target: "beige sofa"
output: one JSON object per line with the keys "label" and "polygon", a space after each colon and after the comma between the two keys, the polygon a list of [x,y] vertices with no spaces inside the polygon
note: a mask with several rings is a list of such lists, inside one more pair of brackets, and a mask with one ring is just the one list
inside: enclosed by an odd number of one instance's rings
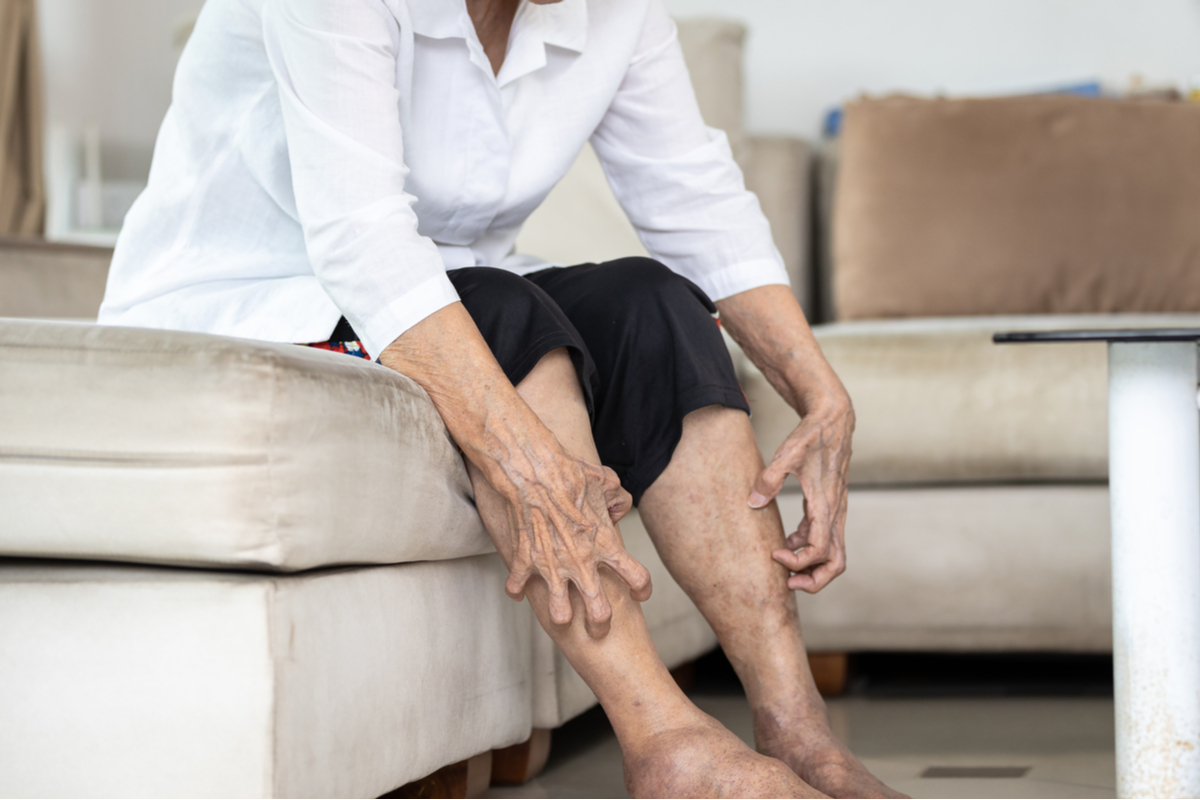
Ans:
{"label": "beige sofa", "polygon": [[[184,333],[94,326],[110,251],[10,241],[0,246],[0,586],[0,796],[377,796],[448,765],[529,739],[532,730],[553,728],[595,704],[595,698],[521,606],[503,596],[504,571],[476,516],[462,463],[428,397],[412,381],[376,365],[311,349]],[[651,570],[656,590],[644,609],[655,642],[668,667],[687,662],[716,645],[711,629],[662,566],[635,512],[621,525],[629,550]],[[762,191],[794,256],[803,250],[808,151],[799,143],[741,138],[727,121],[736,150],[755,174],[774,179]],[[700,22],[681,31],[707,113],[740,117],[740,102],[719,99],[739,90],[740,28]]]}
{"label": "beige sofa", "polygon": [[[4,320],[0,324],[0,550],[0,673],[0,795],[376,796],[455,761],[526,740],[532,727],[553,728],[596,702],[527,613],[503,595],[504,570],[474,511],[463,464],[425,392],[388,369],[327,352],[183,333],[100,327],[82,323]],[[663,657],[672,667],[713,647],[713,633],[659,563],[636,519],[624,528],[631,550],[651,568],[657,588],[645,614]]]}

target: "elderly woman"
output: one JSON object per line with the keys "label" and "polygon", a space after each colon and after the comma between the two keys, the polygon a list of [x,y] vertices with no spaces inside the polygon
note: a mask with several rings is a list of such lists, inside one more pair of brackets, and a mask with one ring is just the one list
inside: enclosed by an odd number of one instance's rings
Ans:
{"label": "elderly woman", "polygon": [[[793,296],[757,200],[746,191],[724,137],[701,122],[672,22],[657,0],[208,0],[180,63],[147,189],[128,216],[116,253],[101,318],[104,323],[180,329],[321,346],[377,360],[426,388],[466,459],[480,514],[511,574],[506,590],[516,600],[527,596],[540,622],[603,704],[623,748],[627,784],[634,795],[867,796],[890,794],[833,737],[809,671],[792,590],[818,591],[844,569],[843,526],[853,413],[847,394],[821,354]],[[757,754],[687,701],[657,656],[639,606],[651,593],[649,573],[625,551],[616,522],[635,503],[666,564],[712,625],[745,686],[754,713]],[[637,258],[560,269],[512,251],[517,232],[590,139],[625,210],[656,260]],[[765,469],[748,423],[747,408],[713,316],[718,311],[725,326],[803,419]],[[807,514],[798,531],[785,538],[774,498],[790,473],[804,488]]]}

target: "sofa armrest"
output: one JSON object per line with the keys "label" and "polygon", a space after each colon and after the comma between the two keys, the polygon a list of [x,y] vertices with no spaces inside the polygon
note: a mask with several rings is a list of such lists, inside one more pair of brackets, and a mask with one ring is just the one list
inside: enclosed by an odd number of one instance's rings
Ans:
{"label": "sofa armrest", "polygon": [[812,271],[812,229],[811,210],[813,150],[807,142],[794,138],[774,136],[751,136],[745,178],[747,187],[756,194],[770,224],[775,241],[782,255],[798,301],[810,317],[814,313],[815,283]]}

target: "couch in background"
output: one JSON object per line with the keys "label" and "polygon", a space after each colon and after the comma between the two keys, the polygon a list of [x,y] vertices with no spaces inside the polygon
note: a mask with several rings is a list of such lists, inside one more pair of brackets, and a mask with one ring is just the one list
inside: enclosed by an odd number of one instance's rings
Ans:
{"label": "couch in background", "polygon": [[[830,649],[1111,651],[1111,610],[1107,472],[1107,393],[1104,345],[1002,348],[989,341],[994,331],[1035,328],[1200,326],[1200,106],[1176,102],[1039,96],[951,101],[891,97],[849,105],[830,190],[832,257],[815,277],[834,301],[817,335],[855,400],[859,415],[847,536],[851,568],[828,592],[801,602],[813,645]],[[749,375],[746,386],[761,407],[760,438],[765,445],[787,426],[785,410]]]}

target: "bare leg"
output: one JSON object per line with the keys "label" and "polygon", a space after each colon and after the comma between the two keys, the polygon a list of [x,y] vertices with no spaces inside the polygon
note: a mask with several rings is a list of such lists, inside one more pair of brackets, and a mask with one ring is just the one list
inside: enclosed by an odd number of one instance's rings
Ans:
{"label": "bare leg", "polygon": [[771,558],[771,552],[784,546],[784,533],[776,503],[758,511],[749,508],[747,498],[763,463],[746,413],[713,405],[686,415],[682,439],[667,469],[644,494],[638,510],[667,567],[709,621],[745,687],[754,715],[756,743],[759,751],[784,761],[812,786],[835,797],[900,797],[873,777],[831,733],[823,703],[811,677],[793,593],[786,587],[787,570]]}
{"label": "bare leg", "polygon": [[[529,582],[526,594],[539,621],[599,699],[613,725],[624,755],[627,788],[635,796],[822,797],[779,761],[754,753],[714,720],[698,710],[677,687],[655,651],[639,605],[630,598],[627,586],[609,575],[602,576],[612,607],[611,627],[606,637],[596,640],[587,633],[582,599],[572,590],[573,618],[569,625],[556,625],[550,620],[548,588],[541,579]],[[517,388],[523,398],[565,447],[583,458],[599,463],[585,406],[574,368],[564,349],[549,353]],[[498,496],[475,467],[468,463],[479,511],[500,553],[507,558],[510,538],[507,517]]]}

